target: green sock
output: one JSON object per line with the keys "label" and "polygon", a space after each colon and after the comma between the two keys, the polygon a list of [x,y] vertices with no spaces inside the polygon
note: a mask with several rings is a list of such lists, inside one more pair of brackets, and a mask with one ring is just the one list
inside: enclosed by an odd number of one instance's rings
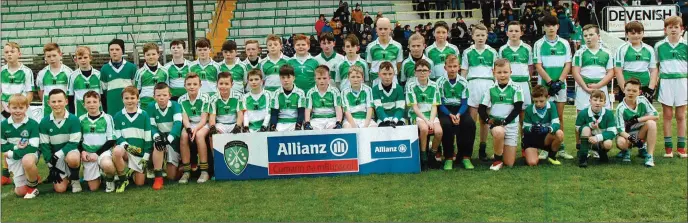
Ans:
{"label": "green sock", "polygon": [[685,149],[686,147],[686,137],[677,137],[677,148],[681,148]]}
{"label": "green sock", "polygon": [[2,170],[2,176],[9,177],[10,177],[10,173],[8,169],[9,168],[3,167]]}
{"label": "green sock", "polygon": [[581,147],[577,154],[579,158],[583,157],[587,157],[588,153],[590,149],[591,145],[588,140],[588,137],[581,137]]}
{"label": "green sock", "polygon": [[421,161],[426,161],[428,160],[427,155],[427,151],[421,151]]}
{"label": "green sock", "polygon": [[564,151],[565,149],[565,145],[562,143],[560,146],[558,151]]}
{"label": "green sock", "polygon": [[670,136],[666,137],[664,137],[664,144],[665,148],[673,148],[673,146],[672,137]]}
{"label": "green sock", "polygon": [[154,174],[156,178],[158,177],[162,177],[162,169],[155,169],[154,172]]}

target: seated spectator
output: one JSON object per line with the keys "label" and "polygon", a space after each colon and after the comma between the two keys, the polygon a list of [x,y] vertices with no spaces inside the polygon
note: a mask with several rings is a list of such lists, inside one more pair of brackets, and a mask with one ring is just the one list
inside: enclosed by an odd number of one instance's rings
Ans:
{"label": "seated spectator", "polygon": [[410,25],[405,25],[404,28],[404,41],[407,41],[410,37],[412,34],[412,30],[410,29]]}
{"label": "seated spectator", "polygon": [[334,17],[329,24],[331,28],[332,26],[333,33],[335,36],[340,35],[341,35],[342,30],[342,26],[341,22],[340,22],[338,17]]}
{"label": "seated spectator", "polygon": [[372,27],[373,25],[373,19],[370,17],[369,12],[365,12],[364,23],[366,25],[369,27]]}
{"label": "seated spectator", "polygon": [[320,35],[324,26],[325,26],[327,22],[326,21],[324,14],[320,14],[319,18],[318,19],[315,24],[315,29],[317,34]]}
{"label": "seated spectator", "polygon": [[351,14],[352,20],[352,30],[350,30],[357,34],[356,35],[360,36],[361,30],[361,26],[363,25],[364,21],[364,17],[362,12],[360,8],[360,4],[358,3],[356,3],[355,8]]}

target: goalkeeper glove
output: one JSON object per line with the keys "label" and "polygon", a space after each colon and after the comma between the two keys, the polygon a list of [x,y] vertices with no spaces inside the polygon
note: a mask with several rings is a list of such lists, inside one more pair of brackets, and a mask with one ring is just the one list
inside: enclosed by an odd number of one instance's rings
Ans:
{"label": "goalkeeper glove", "polygon": [[237,125],[236,124],[230,133],[234,134],[241,133],[242,129],[241,126]]}
{"label": "goalkeeper glove", "polygon": [[305,122],[304,125],[304,130],[313,130],[313,129],[310,122]]}
{"label": "goalkeeper glove", "polygon": [[159,135],[156,135],[154,138],[154,146],[156,150],[160,151],[164,151],[166,147],[163,137]]}
{"label": "goalkeeper glove", "polygon": [[213,135],[218,133],[217,129],[215,125],[211,125],[209,128],[209,132],[212,136]]}
{"label": "goalkeeper glove", "polygon": [[334,129],[342,129],[343,125],[342,127],[342,122],[341,121],[337,121],[335,125]]}

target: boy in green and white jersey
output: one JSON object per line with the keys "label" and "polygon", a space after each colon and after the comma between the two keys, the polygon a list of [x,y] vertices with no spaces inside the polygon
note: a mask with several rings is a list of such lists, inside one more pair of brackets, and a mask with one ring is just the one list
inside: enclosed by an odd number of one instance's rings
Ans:
{"label": "boy in green and white jersey", "polygon": [[206,38],[202,38],[196,41],[196,52],[198,56],[198,60],[192,62],[190,68],[190,72],[196,73],[201,80],[201,86],[200,93],[206,94],[210,96],[214,95],[216,90],[216,84],[217,76],[220,71],[220,68],[218,63],[214,61],[210,55],[212,50],[210,45],[210,41]]}
{"label": "boy in green and white jersey", "polygon": [[315,71],[316,86],[310,89],[306,95],[307,100],[307,104],[305,112],[305,117],[304,130],[340,129],[343,127],[342,122],[343,115],[342,110],[342,101],[340,91],[335,87],[331,85],[330,81],[329,68],[324,65],[319,65]]}
{"label": "boy in green and white jersey", "polygon": [[[442,162],[442,154],[436,150],[441,144],[443,132],[437,114],[437,107],[441,102],[440,90],[434,81],[429,80],[429,76],[432,66],[424,60],[420,60],[416,63],[415,70],[417,81],[408,83],[406,90],[406,105],[411,108],[408,110],[410,123],[418,125],[421,157],[427,157],[428,136],[434,134],[432,144],[431,152],[435,154],[435,158],[438,162]],[[427,169],[427,162],[422,162],[422,169]]]}
{"label": "boy in green and white jersey", "polygon": [[351,67],[355,66],[359,66],[362,70],[363,79],[364,83],[369,81],[369,70],[368,65],[365,60],[361,58],[358,52],[360,50],[360,46],[359,39],[354,35],[349,35],[344,41],[344,50],[346,54],[346,58],[342,63],[337,66],[337,71],[336,78],[335,82],[339,82],[339,89],[343,91],[345,89],[350,87],[350,81],[348,76]]}
{"label": "boy in green and white jersey", "polygon": [[[344,56],[334,51],[335,43],[335,39],[334,35],[330,32],[325,32],[321,34],[319,39],[318,39],[322,52],[313,58],[318,62],[318,65],[324,65],[328,67],[330,71],[330,78],[331,84],[335,84],[339,80],[336,75],[337,73],[337,67],[345,61],[347,60]],[[294,39],[294,44],[296,48],[296,39]],[[335,86],[339,86],[338,82]],[[307,39],[309,37],[303,36]],[[294,68],[297,70],[299,68]],[[311,88],[315,86],[314,84]]]}
{"label": "boy in green and white jersey", "polygon": [[45,45],[43,50],[45,59],[49,65],[39,71],[36,82],[39,97],[42,98],[43,104],[43,117],[46,117],[51,114],[52,110],[48,104],[49,97],[43,93],[50,92],[54,89],[59,89],[65,92],[68,92],[69,78],[74,71],[62,63],[62,53],[59,47],[56,43],[49,43]]}
{"label": "boy in green and white jersey", "polygon": [[173,40],[170,44],[170,50],[172,54],[172,61],[168,62],[164,67],[168,71],[169,81],[169,85],[171,96],[171,100],[176,101],[178,100],[178,98],[186,93],[184,86],[184,81],[186,77],[190,70],[191,61],[190,61],[183,57],[186,50],[186,43],[182,39]]}
{"label": "boy in green and white jersey", "polygon": [[[84,106],[87,112],[78,118],[81,122],[82,142],[81,160],[83,164],[84,180],[88,182],[89,189],[96,192],[99,188],[101,183],[100,177],[101,173],[100,165],[104,163],[112,164],[111,156],[101,156],[106,150],[110,150],[114,144],[114,121],[112,117],[101,110],[101,97],[96,91],[88,91],[83,96]],[[106,192],[111,192],[115,190],[114,177],[114,169],[110,169],[105,177],[106,187]]]}
{"label": "boy in green and white jersey", "polygon": [[650,167],[654,167],[654,160],[653,156],[657,137],[657,124],[656,122],[659,118],[657,110],[654,107],[644,96],[640,96],[641,83],[638,79],[632,78],[626,81],[624,88],[625,96],[616,109],[615,114],[618,136],[616,137],[617,147],[622,150],[617,157],[621,157],[624,162],[631,162],[630,151],[633,147],[639,147],[639,156],[645,158],[645,166]]}
{"label": "boy in green and white jersey", "polygon": [[2,116],[0,120],[10,117],[10,112],[8,106],[9,99],[12,95],[17,94],[25,95],[30,103],[33,95],[30,91],[34,91],[34,79],[32,70],[18,61],[21,56],[20,46],[14,42],[7,42],[4,46],[3,53],[6,64],[2,66],[0,73],[1,94],[2,112]]}
{"label": "boy in green and white jersey", "polygon": [[106,102],[101,105],[108,114],[112,116],[121,111],[124,106],[122,100],[122,91],[125,87],[133,85],[133,80],[138,69],[136,64],[124,60],[122,56],[125,51],[124,41],[120,39],[113,39],[108,45],[109,54],[111,59],[108,63],[104,64],[100,69],[102,82],[105,82],[104,93],[103,93]]}
{"label": "boy in green and white jersey", "polygon": [[[518,139],[518,124],[516,120],[523,108],[523,94],[521,89],[511,81],[510,76],[512,72],[509,61],[505,59],[500,59],[495,62],[493,72],[496,80],[492,87],[488,88],[484,96],[479,109],[480,116],[482,120],[490,125],[491,133],[493,137],[494,153],[495,159],[490,168],[492,170],[498,171],[504,164],[511,167],[514,163],[516,158],[516,148]],[[490,108],[489,116],[487,111]]]}
{"label": "boy in green and white jersey", "polygon": [[461,55],[459,50],[456,46],[452,44],[447,42],[448,34],[449,30],[449,26],[446,22],[442,21],[437,21],[434,25],[433,33],[435,38],[435,42],[424,50],[424,55],[431,60],[432,70],[430,74],[430,79],[434,81],[441,77],[446,77],[447,73],[444,67],[445,61],[447,56],[451,54],[456,55],[460,60]]}
{"label": "boy in green and white jersey", "polygon": [[218,76],[218,94],[210,98],[208,106],[209,119],[211,139],[212,144],[212,135],[216,134],[231,133],[240,133],[243,125],[243,114],[239,108],[242,98],[242,94],[234,89],[233,88],[234,84],[232,74],[228,72],[221,72]]}
{"label": "boy in green and white jersey", "polygon": [[294,83],[295,75],[294,69],[288,65],[283,65],[280,69],[280,80],[283,86],[275,92],[271,108],[270,123],[270,131],[287,131],[302,130],[302,125],[304,121],[305,114],[306,98],[304,91],[296,86]]}
{"label": "boy in green and white jersey", "polygon": [[[613,70],[613,61],[612,54],[605,48],[599,45],[599,29],[596,25],[588,24],[583,29],[583,34],[586,41],[586,47],[581,49],[576,52],[573,58],[573,62],[572,75],[577,83],[576,88],[576,96],[575,105],[578,112],[589,106],[589,92],[598,89],[604,92],[608,92],[607,86],[608,82],[612,80],[614,76]],[[605,107],[610,108],[612,104],[607,100]]]}
{"label": "boy in green and white jersey", "polygon": [[405,92],[402,86],[396,82],[394,82],[395,73],[394,72],[394,65],[390,62],[385,61],[380,64],[380,83],[372,87],[373,102],[378,126],[382,127],[402,125],[406,123],[404,119],[404,112],[406,107],[405,102]]}
{"label": "boy in green and white jersey", "polygon": [[342,100],[344,115],[346,121],[343,125],[344,128],[356,128],[377,127],[377,123],[372,118],[374,113],[373,104],[372,89],[363,83],[364,69],[358,65],[354,65],[348,69],[348,73],[346,76],[350,79],[346,82],[350,84],[350,86],[342,90]]}
{"label": "boy in green and white jersey", "polygon": [[39,124],[34,120],[30,118],[26,114],[29,107],[29,102],[26,96],[19,94],[13,94],[7,101],[11,116],[7,119],[1,122],[0,127],[4,133],[0,135],[1,149],[5,165],[13,174],[14,185],[15,185],[14,191],[16,195],[29,199],[35,198],[39,193],[37,188],[39,175],[37,165],[39,161],[39,155],[38,151],[39,145]]}
{"label": "boy in green and white jersey", "polygon": [[281,85],[279,79],[279,71],[280,67],[288,63],[290,58],[282,54],[282,42],[280,37],[273,34],[269,34],[266,39],[266,43],[268,50],[268,56],[262,59],[260,63],[260,70],[264,76],[263,78],[265,82],[264,86],[264,90],[271,92],[277,91]]}
{"label": "boy in green and white jersey", "polygon": [[[526,43],[521,40],[522,32],[520,23],[516,21],[512,21],[508,25],[507,35],[509,39],[508,43],[499,48],[499,57],[509,60],[513,72],[510,79],[523,90],[524,102],[523,106],[524,108],[531,104],[530,88],[530,76],[533,72],[533,55],[532,48]],[[521,113],[521,124],[523,118]]]}
{"label": "boy in green and white jersey", "polygon": [[[260,56],[261,52],[260,46],[257,40],[253,39],[250,39],[245,41],[245,47],[244,49],[246,54],[246,58],[242,63],[246,66],[247,70],[258,69],[260,69],[260,64],[262,60]],[[250,87],[246,86],[246,91],[250,91]]]}
{"label": "boy in green and white jersey", "polygon": [[593,90],[590,95],[590,106],[579,112],[577,116],[575,126],[576,124],[577,133],[580,135],[581,145],[577,155],[579,160],[579,167],[584,168],[588,166],[588,153],[590,149],[594,149],[598,150],[601,162],[608,162],[608,157],[607,153],[612,147],[612,141],[617,134],[617,125],[612,111],[603,107],[607,97],[607,93],[600,90]]}
{"label": "boy in green and white jersey", "polygon": [[557,160],[556,155],[561,143],[564,141],[564,132],[559,129],[560,125],[555,103],[550,101],[548,91],[543,85],[536,85],[531,92],[533,103],[525,108],[524,114],[522,146],[523,153],[527,165],[534,166],[538,164],[539,160],[538,153],[538,148],[548,152],[546,158],[549,163],[555,165],[561,165],[561,162]]}
{"label": "boy in green and white jersey", "polygon": [[392,65],[394,76],[394,82],[398,83],[396,76],[403,60],[403,49],[401,44],[392,39],[390,33],[392,30],[392,26],[388,18],[379,18],[375,27],[378,37],[375,41],[368,43],[366,50],[366,60],[370,68],[369,80],[371,81],[373,86],[377,85],[381,82],[377,75],[380,71],[380,65],[384,62],[390,62]]}
{"label": "boy in green and white jersey", "polygon": [[229,72],[232,77],[232,90],[240,94],[244,93],[246,79],[246,75],[247,71],[246,66],[237,58],[238,52],[236,43],[232,40],[228,40],[223,43],[222,48],[222,53],[224,57],[224,61],[220,65],[220,72]]}
{"label": "boy in green and white jersey", "polygon": [[[410,36],[408,41],[409,51],[409,56],[402,62],[401,71],[401,75],[400,80],[407,85],[417,82],[417,78],[415,72],[415,66],[418,61],[423,60],[427,62],[432,68],[432,62],[423,52],[426,46],[424,37],[417,33]],[[431,76],[433,71],[435,70],[431,70]]]}
{"label": "boy in green and white jersey", "polygon": [[77,48],[76,54],[77,64],[79,68],[72,73],[69,82],[68,93],[73,102],[74,106],[70,106],[70,112],[73,112],[78,118],[87,113],[84,103],[84,94],[89,91],[94,91],[99,95],[103,93],[102,86],[105,84],[101,82],[101,76],[100,72],[92,67],[90,63],[92,59],[90,47],[81,46]]}
{"label": "boy in green and white jersey", "polygon": [[135,85],[140,92],[140,108],[146,109],[148,105],[155,102],[154,95],[154,88],[157,83],[169,83],[169,78],[167,70],[158,62],[160,54],[159,53],[159,47],[154,43],[150,42],[145,44],[143,48],[144,52],[145,64],[137,71],[135,79]]}
{"label": "boy in green and white jersey", "polygon": [[251,89],[251,91],[243,95],[239,109],[244,113],[243,128],[243,132],[263,132],[268,131],[270,117],[270,113],[272,98],[272,94],[263,89],[262,83],[263,83],[261,70],[254,69],[248,72],[248,84]]}
{"label": "boy in green and white jersey", "polygon": [[182,107],[176,102],[170,100],[170,88],[165,82],[161,82],[155,85],[154,92],[155,102],[148,105],[146,111],[151,117],[151,132],[154,144],[154,149],[152,153],[153,170],[153,174],[155,178],[153,185],[153,190],[158,190],[162,189],[164,183],[162,178],[163,164],[167,162],[167,179],[172,180],[176,180],[179,173],[178,169],[180,160],[180,142],[182,127]]}
{"label": "boy in green and white jersey", "polygon": [[178,103],[182,106],[182,121],[184,129],[181,134],[180,147],[183,170],[183,174],[178,183],[187,184],[190,176],[190,162],[191,158],[190,149],[190,143],[195,143],[198,153],[199,167],[201,174],[196,182],[203,183],[209,179],[207,158],[208,160],[208,151],[206,141],[206,137],[209,133],[209,129],[207,124],[208,120],[208,111],[210,96],[200,90],[203,86],[200,78],[193,72],[188,74],[185,83],[187,94],[181,96]]}
{"label": "boy in green and white jersey", "polygon": [[639,21],[631,21],[625,25],[626,35],[629,41],[620,46],[615,57],[615,74],[619,86],[625,86],[625,82],[631,78],[635,78],[641,81],[642,95],[652,102],[658,79],[657,77],[658,73],[656,56],[652,47],[643,42],[644,30],[644,26]]}
{"label": "boy in green and white jersey", "polygon": [[[306,36],[302,34],[297,34],[293,39],[295,51],[296,51],[294,57],[288,60],[287,64],[291,66],[294,70],[295,74],[295,84],[298,88],[303,89],[310,89],[315,86],[315,82],[314,73],[319,64],[318,60],[311,56],[309,52],[310,44],[310,39]],[[278,68],[281,69],[282,65]],[[277,91],[276,88],[273,92]]]}

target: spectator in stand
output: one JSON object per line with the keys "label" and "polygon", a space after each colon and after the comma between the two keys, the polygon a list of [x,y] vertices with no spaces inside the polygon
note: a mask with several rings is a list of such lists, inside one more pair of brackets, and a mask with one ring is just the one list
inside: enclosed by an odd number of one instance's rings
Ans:
{"label": "spectator in stand", "polygon": [[336,17],[337,17],[342,24],[343,27],[348,27],[350,26],[349,22],[350,20],[349,18],[351,14],[349,11],[348,3],[346,2],[344,2],[340,4],[340,6],[335,12]]}
{"label": "spectator in stand", "polygon": [[468,29],[465,22],[462,17],[457,17],[456,21],[457,22],[452,25],[452,31],[451,36],[457,38],[461,39],[468,38]]}
{"label": "spectator in stand", "polygon": [[[377,24],[377,22],[379,19],[384,17],[382,12],[380,11],[378,11],[376,17],[374,21],[374,24]],[[375,28],[374,26],[373,28]]]}
{"label": "spectator in stand", "polygon": [[521,39],[525,41],[527,43],[531,45],[534,43],[535,38],[537,34],[538,28],[533,14],[532,13],[532,9],[528,7],[525,10],[522,17],[521,16],[520,23],[524,26],[523,29],[524,33]]}
{"label": "spectator in stand", "polygon": [[[446,10],[446,6],[447,2],[446,0],[436,0],[435,3],[435,7],[437,11],[442,11]],[[441,14],[441,18],[444,19],[444,12],[436,12],[436,19],[439,19]]]}
{"label": "spectator in stand", "polygon": [[[501,9],[501,12],[497,18],[496,23],[495,21],[496,27],[496,29],[500,29],[503,30],[506,28],[506,24],[509,22],[507,16],[507,9],[503,9],[505,8]],[[497,30],[494,31],[497,32]]]}
{"label": "spectator in stand", "polygon": [[360,37],[361,31],[361,27],[364,22],[364,17],[362,12],[360,8],[360,4],[358,3],[356,3],[355,8],[351,14],[352,20],[352,31],[359,37]]}
{"label": "spectator in stand", "polygon": [[373,19],[370,17],[369,12],[365,12],[364,22],[365,26],[369,27],[367,28],[372,28],[373,23]]}
{"label": "spectator in stand", "polygon": [[574,20],[577,20],[578,18],[578,13],[579,7],[578,0],[575,0],[571,2],[573,3],[572,7],[572,16]]}
{"label": "spectator in stand", "polygon": [[406,41],[405,43],[404,31],[400,23],[398,22],[397,22],[393,31],[393,39],[398,42],[402,45],[402,49],[406,49],[408,45]]}
{"label": "spectator in stand", "polygon": [[410,27],[410,25],[405,25],[404,28],[404,41],[408,41],[408,40],[413,33]]}
{"label": "spectator in stand", "polygon": [[330,23],[326,22],[324,27],[322,28],[321,33],[332,32],[334,31],[332,25],[331,27]]}
{"label": "spectator in stand", "polygon": [[[451,9],[454,10],[459,10],[461,9],[460,4],[461,4],[461,0],[451,0]],[[452,12],[452,18],[460,18],[462,17],[461,12]]]}
{"label": "spectator in stand", "polygon": [[334,17],[330,22],[329,24],[333,31],[332,31],[335,36],[340,35],[341,35],[342,27],[342,26],[341,22],[340,22],[338,17]]}
{"label": "spectator in stand", "polygon": [[426,45],[431,45],[434,43],[433,26],[431,22],[430,22],[424,26],[424,37],[426,41]]}
{"label": "spectator in stand", "polygon": [[570,45],[571,41],[571,34],[575,32],[573,23],[565,13],[563,6],[557,6],[556,8],[558,20],[559,20],[559,26],[557,35],[562,38],[567,40]]}
{"label": "spectator in stand", "polygon": [[580,8],[579,6],[577,18],[579,19],[579,22],[581,26],[582,27],[588,24],[591,24],[591,8],[588,8],[588,2],[584,0],[585,1],[581,1]]}
{"label": "spectator in stand", "polygon": [[326,21],[324,14],[320,14],[319,18],[318,19],[315,24],[315,29],[317,34],[320,35],[324,26],[325,26],[327,22]]}
{"label": "spectator in stand", "polygon": [[309,53],[312,55],[316,55],[320,54],[321,50],[318,40],[315,35],[311,35],[310,40],[310,44]]}
{"label": "spectator in stand", "polygon": [[480,6],[482,13],[482,20],[484,24],[486,27],[490,27],[491,25],[491,13],[493,5],[491,1],[489,0],[480,0],[481,6]]}

